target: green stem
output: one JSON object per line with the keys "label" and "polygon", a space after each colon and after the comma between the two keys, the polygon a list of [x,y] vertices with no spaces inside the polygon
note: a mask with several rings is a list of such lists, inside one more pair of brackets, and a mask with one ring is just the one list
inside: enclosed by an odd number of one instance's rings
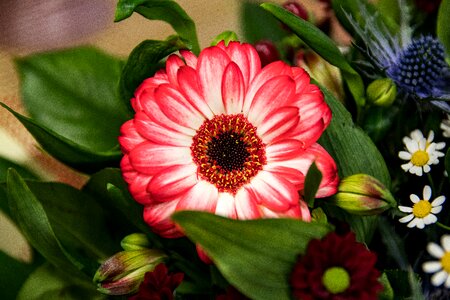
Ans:
{"label": "green stem", "polygon": [[437,193],[436,188],[435,190],[434,182],[432,178],[430,173],[427,173],[427,175],[433,194]]}
{"label": "green stem", "polygon": [[439,222],[436,222],[437,225],[442,228],[450,231],[450,226],[447,226]]}

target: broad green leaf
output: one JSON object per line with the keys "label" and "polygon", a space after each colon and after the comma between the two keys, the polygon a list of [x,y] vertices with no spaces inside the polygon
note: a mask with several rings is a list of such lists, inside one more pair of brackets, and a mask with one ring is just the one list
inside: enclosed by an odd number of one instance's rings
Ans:
{"label": "broad green leaf", "polygon": [[219,42],[224,41],[226,46],[227,45],[228,45],[230,41],[238,41],[238,37],[236,33],[232,31],[225,31],[220,34],[216,36],[213,40],[211,44],[211,46],[216,46]]}
{"label": "broad green leaf", "polygon": [[320,183],[322,179],[322,174],[313,161],[307,173],[305,178],[304,189],[304,199],[306,203],[307,203],[309,207],[313,207],[314,206],[314,202],[315,196],[320,185]]}
{"label": "broad green leaf", "polygon": [[446,51],[446,56],[449,61],[450,61],[450,28],[448,22],[450,14],[450,0],[442,0],[442,1],[439,8],[437,22],[437,36],[444,46]]}
{"label": "broad green leaf", "polygon": [[324,59],[341,70],[342,74],[357,105],[361,107],[365,105],[365,91],[363,82],[360,76],[350,65],[332,40],[323,32],[311,23],[306,21],[277,5],[270,3],[264,3],[261,6],[268,11],[285,24],[301,39],[312,49]]}
{"label": "broad green leaf", "polygon": [[393,300],[394,298],[394,292],[387,276],[386,273],[382,273],[381,278],[380,276],[379,280],[383,285],[383,291],[378,295],[378,299],[381,300]]}
{"label": "broad green leaf", "polygon": [[142,83],[144,79],[151,77],[157,71],[159,66],[158,62],[170,54],[178,50],[186,47],[180,39],[176,36],[165,41],[147,40],[142,42],[137,46],[133,50],[129,56],[127,62],[124,67],[120,77],[120,93],[124,101],[129,105],[131,99],[137,87]]}
{"label": "broad green leaf", "polygon": [[84,265],[66,251],[56,236],[45,211],[42,205],[33,194],[25,182],[15,170],[9,169],[7,177],[7,191],[10,210],[13,217],[16,221],[23,234],[33,247],[45,258],[54,265],[68,272],[79,275],[80,271],[84,269]]}
{"label": "broad green leaf", "polygon": [[190,18],[180,5],[171,0],[119,0],[116,9],[115,18],[115,22],[121,21],[131,16],[133,12],[137,12],[146,18],[152,20],[160,20],[169,23],[179,36],[188,43],[190,49],[196,54],[200,53],[200,48],[198,40],[194,21]]}
{"label": "broad green leaf", "polygon": [[174,214],[172,219],[181,226],[188,237],[194,242],[199,244],[212,259],[219,270],[226,279],[243,293],[253,299],[290,299],[290,287],[287,279],[299,254],[303,254],[310,240],[322,237],[330,231],[329,226],[316,223],[308,223],[292,219],[266,219],[243,221],[229,219],[203,212],[182,211]]}
{"label": "broad green leaf", "polygon": [[[93,172],[106,166],[117,165],[122,155],[118,147],[102,152],[95,152],[68,139],[45,126],[14,111],[1,102],[0,104],[12,113],[27,129],[45,150],[55,158],[72,167],[78,170],[86,172]],[[116,128],[116,136],[118,133],[120,129]]]}
{"label": "broad green leaf", "polygon": [[53,52],[37,54],[15,60],[21,82],[21,93],[24,104],[32,119],[44,126],[51,129],[62,136],[94,152],[105,152],[117,147],[117,133],[120,126],[131,116],[127,110],[125,104],[121,101],[116,88],[123,66],[123,62],[94,48],[83,47]]}
{"label": "broad green leaf", "polygon": [[404,299],[419,300],[423,300],[424,298],[421,290],[420,283],[418,276],[414,273],[412,269],[408,269],[407,271],[403,270],[385,270],[385,274],[387,275],[389,282],[391,286],[394,291],[394,299],[399,300]]}
{"label": "broad green leaf", "polygon": [[59,272],[56,268],[51,265],[46,263],[35,270],[26,281],[22,287],[17,297],[17,300],[68,300],[91,299],[95,300],[106,299],[106,297],[95,290],[95,285],[86,281],[77,281],[72,277]]}
{"label": "broad green leaf", "polygon": [[264,40],[269,40],[275,42],[279,41],[288,36],[289,33],[281,27],[279,23],[271,14],[260,7],[259,4],[253,1],[245,0],[241,2],[241,11],[240,20],[245,42],[254,43]]}
{"label": "broad green leaf", "polygon": [[18,292],[21,286],[26,279],[35,267],[32,263],[25,263],[17,260],[7,255],[7,254],[0,250],[0,288],[0,299],[15,299]]}
{"label": "broad green leaf", "polygon": [[[389,189],[391,185],[390,175],[384,160],[380,153],[369,137],[358,127],[353,122],[350,114],[340,102],[336,99],[326,90],[322,88],[326,100],[332,111],[333,117],[331,122],[319,140],[319,142],[335,160],[337,165],[340,179],[354,174],[363,173],[370,175],[376,178]],[[339,214],[341,218],[345,219],[356,233],[358,241],[368,243],[370,240],[377,225],[377,216],[356,217],[336,208],[335,212]]]}
{"label": "broad green leaf", "polygon": [[[91,257],[93,262],[109,257],[120,250],[120,241],[123,237],[116,234],[111,225],[115,223],[110,219],[102,206],[98,203],[91,196],[68,185],[60,183],[27,181],[27,184],[31,191],[43,207],[56,236],[66,249],[69,250],[82,253]],[[97,263],[91,263],[92,271],[97,270]]]}

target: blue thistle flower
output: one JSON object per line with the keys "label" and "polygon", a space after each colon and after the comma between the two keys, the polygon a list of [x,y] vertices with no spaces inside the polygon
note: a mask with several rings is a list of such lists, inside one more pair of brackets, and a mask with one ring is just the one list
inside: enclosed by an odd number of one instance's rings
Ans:
{"label": "blue thistle flower", "polygon": [[395,82],[400,91],[413,98],[423,100],[428,100],[434,105],[450,114],[450,106],[447,102],[450,98],[450,68],[445,59],[445,51],[443,45],[438,39],[431,36],[422,36],[412,39],[412,30],[409,24],[409,8],[403,0],[398,0],[401,8],[401,19],[400,30],[398,34],[392,34],[382,21],[378,14],[370,14],[365,4],[361,4],[360,9],[361,18],[364,22],[363,26],[355,20],[352,15],[345,12],[346,17],[353,28],[365,45],[365,49],[357,47],[371,59],[372,65]]}

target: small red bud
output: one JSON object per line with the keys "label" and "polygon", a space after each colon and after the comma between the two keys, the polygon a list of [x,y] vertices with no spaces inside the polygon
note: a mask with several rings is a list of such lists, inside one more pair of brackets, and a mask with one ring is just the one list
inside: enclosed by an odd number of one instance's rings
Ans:
{"label": "small red bud", "polygon": [[308,20],[308,13],[304,6],[299,3],[296,1],[287,1],[282,5],[283,7],[284,8],[292,13],[305,20]]}
{"label": "small red bud", "polygon": [[272,62],[279,60],[279,55],[278,51],[273,43],[269,41],[260,41],[254,44],[254,45],[257,52],[261,60],[261,63],[262,67]]}

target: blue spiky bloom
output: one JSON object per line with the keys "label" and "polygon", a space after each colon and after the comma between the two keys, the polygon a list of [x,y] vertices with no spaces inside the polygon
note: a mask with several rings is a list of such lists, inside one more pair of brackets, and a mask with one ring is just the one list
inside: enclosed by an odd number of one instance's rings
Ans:
{"label": "blue spiky bloom", "polygon": [[391,78],[400,88],[404,89],[407,93],[415,95],[420,98],[439,97],[444,93],[442,88],[445,87],[448,70],[448,66],[445,60],[445,51],[443,46],[438,39],[428,36],[422,36],[412,40],[410,44],[405,47],[393,61],[386,72],[387,76]]}

